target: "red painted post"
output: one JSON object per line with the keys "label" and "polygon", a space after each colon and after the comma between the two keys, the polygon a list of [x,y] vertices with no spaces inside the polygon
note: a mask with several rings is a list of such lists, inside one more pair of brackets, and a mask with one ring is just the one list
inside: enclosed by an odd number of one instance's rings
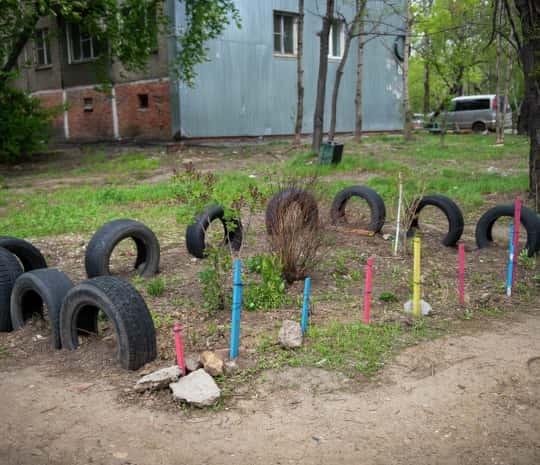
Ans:
{"label": "red painted post", "polygon": [[365,283],[364,294],[364,309],[363,324],[370,324],[370,311],[371,301],[372,285],[373,263],[373,257],[371,257],[367,260],[366,269]]}
{"label": "red painted post", "polygon": [[517,266],[518,262],[517,258],[519,255],[518,243],[519,239],[519,234],[521,213],[522,201],[518,196],[515,201],[514,218],[514,236],[513,240],[514,246],[514,253],[515,257],[513,266],[512,285],[512,292],[513,294],[513,289],[515,285],[517,272]]}
{"label": "red painted post", "polygon": [[177,361],[178,365],[182,372],[182,376],[185,376],[186,372],[185,362],[184,357],[183,346],[181,333],[183,328],[179,323],[175,323],[173,329],[175,337],[175,345]]}
{"label": "red painted post", "polygon": [[458,274],[459,280],[458,286],[459,294],[459,304],[463,307],[465,302],[464,295],[464,278],[465,272],[464,274],[465,262],[465,251],[463,242],[458,244],[459,266]]}

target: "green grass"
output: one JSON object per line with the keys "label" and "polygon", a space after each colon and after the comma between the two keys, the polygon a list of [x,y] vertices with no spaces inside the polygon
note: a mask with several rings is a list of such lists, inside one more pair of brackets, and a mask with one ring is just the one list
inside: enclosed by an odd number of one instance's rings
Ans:
{"label": "green grass", "polygon": [[151,279],[148,283],[146,288],[147,292],[150,296],[157,297],[161,296],[164,294],[166,287],[166,280],[162,277],[156,277]]}

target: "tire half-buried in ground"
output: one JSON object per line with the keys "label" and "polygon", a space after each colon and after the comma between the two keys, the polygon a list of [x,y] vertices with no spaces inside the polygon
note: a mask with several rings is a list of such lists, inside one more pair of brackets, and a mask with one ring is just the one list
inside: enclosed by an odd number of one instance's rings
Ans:
{"label": "tire half-buried in ground", "polygon": [[358,185],[346,188],[337,193],[332,203],[330,213],[332,224],[336,224],[347,221],[346,214],[346,206],[349,200],[353,197],[359,197],[367,202],[370,210],[370,222],[366,229],[376,233],[380,231],[385,223],[386,211],[384,201],[377,192],[366,186]]}
{"label": "tire half-buried in ground", "polygon": [[406,236],[410,237],[415,235],[415,230],[420,229],[419,224],[419,215],[423,208],[427,206],[432,206],[436,207],[442,211],[448,220],[448,232],[440,242],[446,246],[455,246],[461,237],[464,227],[464,221],[462,213],[456,203],[446,196],[434,194],[435,195],[427,195],[415,200],[413,204],[414,210],[409,212],[409,218],[412,216],[411,224]]}
{"label": "tire half-buried in ground", "polygon": [[8,250],[18,258],[22,264],[24,271],[30,271],[36,269],[47,268],[46,260],[38,249],[30,243],[22,239],[8,236],[0,236],[0,246]]}
{"label": "tire half-buried in ground", "polygon": [[[478,248],[484,248],[490,245],[493,241],[493,237],[492,232],[494,224],[500,217],[514,217],[514,205],[508,204],[495,206],[484,213],[479,220],[476,226],[475,236]],[[533,256],[540,248],[540,221],[533,210],[526,207],[522,207],[521,212],[520,221],[527,233],[527,241],[526,246],[528,256]]]}
{"label": "tire half-buried in ground", "polygon": [[138,270],[140,276],[147,277],[153,276],[158,272],[160,257],[160,248],[159,243],[155,235],[148,227],[141,223],[130,219],[118,219],[107,223],[98,230],[91,239],[87,247],[85,257],[85,266],[88,277],[90,278],[98,276],[110,275],[109,263],[112,252],[118,243],[124,239],[130,238],[135,242],[137,253],[134,268]]}
{"label": "tire half-buried in ground", "polygon": [[195,257],[200,258],[205,258],[207,245],[206,240],[206,233],[210,223],[216,220],[220,220],[223,226],[224,234],[223,240],[220,245],[229,245],[231,249],[237,251],[241,248],[243,237],[243,229],[240,219],[234,218],[226,218],[224,208],[218,205],[214,205],[205,209],[204,212],[196,217],[194,223],[188,225],[186,232],[186,246],[189,253]]}
{"label": "tire half-buried in ground", "polygon": [[122,367],[129,370],[136,370],[145,364],[155,359],[157,353],[155,329],[151,315],[144,300],[134,287],[119,278],[111,276],[102,276],[87,280],[75,286],[67,293],[62,306],[60,316],[60,330],[62,345],[65,349],[73,350],[78,347],[80,320],[86,325],[89,320],[94,320],[97,329],[98,314],[100,310],[107,316],[114,326],[118,348],[118,358]]}
{"label": "tire half-buried in ground", "polygon": [[[59,316],[62,303],[67,292],[74,286],[69,277],[57,269],[48,268],[46,269],[40,269],[24,273],[18,277],[13,288],[11,296],[11,317],[14,330],[22,328],[27,321],[37,314],[44,318],[44,304],[47,308],[47,312],[51,330],[52,344],[55,349],[61,349],[61,342],[59,328]],[[93,328],[84,328],[90,330]]]}
{"label": "tire half-buried in ground", "polygon": [[313,195],[309,192],[295,187],[289,187],[278,192],[271,198],[267,205],[265,220],[267,232],[271,236],[274,232],[279,218],[284,218],[286,210],[295,206],[300,209],[301,220],[304,226],[316,227],[318,224],[318,207],[317,202]]}
{"label": "tire half-buried in ground", "polygon": [[10,313],[10,300],[12,290],[18,276],[22,274],[23,270],[15,255],[5,249],[0,247],[0,331],[7,332],[12,331],[12,325]]}

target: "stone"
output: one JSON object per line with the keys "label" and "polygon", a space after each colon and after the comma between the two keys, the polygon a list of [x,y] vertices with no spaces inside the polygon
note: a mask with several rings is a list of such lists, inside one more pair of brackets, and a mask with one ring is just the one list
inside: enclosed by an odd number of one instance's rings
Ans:
{"label": "stone", "polygon": [[161,369],[144,376],[138,380],[134,387],[134,391],[141,392],[147,390],[156,390],[167,387],[171,383],[178,380],[181,375],[181,370],[177,365]]}
{"label": "stone", "polygon": [[198,354],[185,354],[184,359],[185,365],[187,372],[193,372],[202,367],[199,356]]}
{"label": "stone", "polygon": [[212,405],[221,397],[221,391],[211,376],[203,369],[199,369],[184,377],[180,378],[180,380],[169,385],[172,391],[174,399],[186,402],[198,407],[203,407]]}
{"label": "stone", "polygon": [[284,348],[291,349],[301,347],[303,339],[301,327],[299,323],[295,321],[290,320],[286,320],[282,322],[282,326],[279,332],[279,342]]}
{"label": "stone", "polygon": [[[427,316],[425,315],[429,315],[432,311],[432,306],[428,303],[425,301],[421,299],[420,301],[421,311],[422,315]],[[404,311],[408,313],[412,313],[413,309],[413,304],[412,300],[408,300],[404,305]]]}
{"label": "stone", "polygon": [[227,375],[232,375],[240,371],[240,368],[237,363],[236,360],[228,360],[224,362],[224,373]]}
{"label": "stone", "polygon": [[[93,383],[80,383],[82,384],[73,385],[69,387],[68,386],[68,390],[72,392],[81,393],[87,390],[95,384]],[[29,386],[32,387],[34,386]]]}
{"label": "stone", "polygon": [[393,236],[390,234],[383,234],[383,236],[382,236],[385,241],[389,241],[389,240],[393,239]]}
{"label": "stone", "polygon": [[223,374],[223,360],[217,356],[214,352],[208,351],[203,351],[200,356],[200,362],[206,372],[212,376],[217,376]]}

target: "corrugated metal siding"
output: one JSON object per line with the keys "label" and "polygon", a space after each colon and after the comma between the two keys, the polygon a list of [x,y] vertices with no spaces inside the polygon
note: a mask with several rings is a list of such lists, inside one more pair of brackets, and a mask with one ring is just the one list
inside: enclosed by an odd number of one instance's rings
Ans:
{"label": "corrugated metal siding", "polygon": [[[222,37],[209,44],[210,61],[197,67],[198,76],[194,90],[179,83],[180,122],[182,134],[187,137],[259,136],[293,133],[296,108],[296,59],[273,56],[273,10],[297,12],[297,0],[235,0],[242,17],[242,29],[230,26]],[[373,40],[366,44],[364,66],[364,99],[363,106],[364,126],[365,130],[393,130],[402,128],[400,104],[401,82],[392,50],[393,36]],[[316,14],[324,12],[325,4],[323,0],[305,0],[304,79],[305,90],[303,131],[309,134],[312,130],[319,56],[319,40],[316,34],[321,29],[321,18]],[[338,108],[337,131],[352,131],[354,124],[354,100],[356,73],[356,42],[354,40],[341,84]],[[330,100],[337,62],[330,60],[329,67],[325,123],[329,121]],[[341,4],[340,9],[352,18],[353,7]]]}

